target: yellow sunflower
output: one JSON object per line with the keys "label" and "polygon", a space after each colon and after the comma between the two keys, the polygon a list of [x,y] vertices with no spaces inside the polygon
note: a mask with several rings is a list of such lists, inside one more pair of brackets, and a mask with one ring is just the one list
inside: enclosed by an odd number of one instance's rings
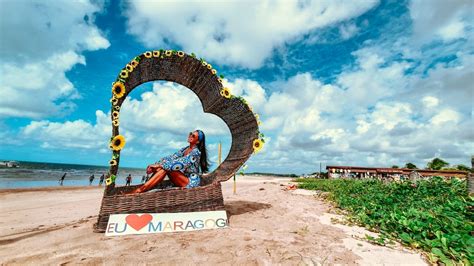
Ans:
{"label": "yellow sunflower", "polygon": [[230,88],[224,87],[221,91],[221,95],[226,98],[230,98],[231,97],[231,93],[229,89]]}
{"label": "yellow sunflower", "polygon": [[106,185],[108,186],[112,184],[113,182],[111,178],[110,177],[106,179]]}
{"label": "yellow sunflower", "polygon": [[214,76],[217,72],[215,69],[212,69],[211,72]]}
{"label": "yellow sunflower", "polygon": [[160,51],[159,51],[156,50],[152,52],[152,56],[155,57],[159,57],[160,55]]}
{"label": "yellow sunflower", "polygon": [[119,118],[119,112],[118,111],[114,111],[113,110],[112,115],[113,120],[115,120]]}
{"label": "yellow sunflower", "polygon": [[222,84],[223,80],[220,78],[217,79],[218,81],[219,82]]}
{"label": "yellow sunflower", "polygon": [[[112,92],[114,96],[115,99],[118,99],[124,96],[125,92],[125,85],[121,82],[115,82],[113,86],[112,87]],[[113,99],[112,102],[113,104]]]}
{"label": "yellow sunflower", "polygon": [[120,106],[116,106],[113,108],[117,111],[120,111]]}
{"label": "yellow sunflower", "polygon": [[263,123],[259,120],[258,122],[257,120],[257,124],[260,125]]}
{"label": "yellow sunflower", "polygon": [[139,62],[135,60],[133,60],[129,63],[135,68],[138,66]]}
{"label": "yellow sunflower", "polygon": [[126,70],[129,72],[132,72],[134,68],[131,64],[127,64],[126,66]]}
{"label": "yellow sunflower", "polygon": [[207,66],[209,64],[207,62],[203,61],[202,64],[203,66]]}
{"label": "yellow sunflower", "polygon": [[152,53],[151,51],[148,51],[144,53],[144,56],[147,58],[151,58],[153,54]]}
{"label": "yellow sunflower", "polygon": [[178,51],[177,54],[179,57],[184,57],[184,52],[182,51]]}
{"label": "yellow sunflower", "polygon": [[166,50],[165,53],[165,55],[169,57],[170,56],[172,55],[172,50]]}
{"label": "yellow sunflower", "polygon": [[212,69],[212,65],[211,64],[207,64],[207,67],[210,71]]}
{"label": "yellow sunflower", "polygon": [[112,121],[113,126],[117,126],[115,127],[119,126],[119,121],[120,120],[116,119]]}
{"label": "yellow sunflower", "polygon": [[262,149],[263,147],[263,142],[259,139],[255,139],[253,142],[253,148],[255,153]]}
{"label": "yellow sunflower", "polygon": [[120,73],[120,77],[124,79],[128,78],[128,73],[130,73],[126,70],[122,70]]}
{"label": "yellow sunflower", "polygon": [[121,135],[117,135],[111,140],[110,145],[111,149],[115,150],[113,151],[118,151],[122,149],[124,146],[126,142],[124,137]]}
{"label": "yellow sunflower", "polygon": [[117,165],[117,161],[114,159],[112,160],[110,160],[109,163],[110,166],[114,166]]}
{"label": "yellow sunflower", "polygon": [[118,103],[118,99],[114,97],[111,99],[111,101],[112,105],[116,105]]}

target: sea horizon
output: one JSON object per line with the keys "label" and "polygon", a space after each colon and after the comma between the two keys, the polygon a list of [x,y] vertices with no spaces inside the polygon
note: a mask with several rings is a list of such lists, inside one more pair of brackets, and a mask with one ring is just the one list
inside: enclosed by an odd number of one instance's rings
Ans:
{"label": "sea horizon", "polygon": [[[80,164],[63,163],[42,162],[15,160],[0,160],[1,161],[15,161],[19,163],[20,167],[14,168],[0,167],[0,189],[13,188],[43,187],[52,186],[59,186],[59,180],[64,173],[67,173],[63,184],[65,186],[84,186],[89,185],[89,177],[94,174],[94,179],[92,185],[97,185],[102,174],[106,175],[109,169],[108,166]],[[145,168],[121,167],[117,176],[116,184],[125,184],[125,179],[128,174],[132,174],[132,184],[139,184],[145,172]]]}

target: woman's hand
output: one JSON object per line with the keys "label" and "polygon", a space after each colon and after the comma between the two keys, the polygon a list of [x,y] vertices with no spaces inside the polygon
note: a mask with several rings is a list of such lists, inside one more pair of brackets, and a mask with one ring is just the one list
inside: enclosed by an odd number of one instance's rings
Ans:
{"label": "woman's hand", "polygon": [[146,170],[146,173],[149,174],[150,174],[157,171],[158,168],[162,168],[161,164],[152,164],[148,166]]}

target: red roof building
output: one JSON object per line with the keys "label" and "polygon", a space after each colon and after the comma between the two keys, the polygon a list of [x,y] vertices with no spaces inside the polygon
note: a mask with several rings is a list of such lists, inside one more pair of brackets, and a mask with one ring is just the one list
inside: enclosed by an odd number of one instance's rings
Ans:
{"label": "red roof building", "polygon": [[449,179],[454,177],[459,178],[466,178],[469,172],[457,170],[435,170],[419,169],[397,168],[376,168],[370,167],[348,166],[327,166],[326,169],[328,173],[328,178],[353,178],[360,179],[364,178],[395,179],[405,179],[409,178],[413,179],[420,178],[426,178],[434,176],[438,176],[443,177]]}

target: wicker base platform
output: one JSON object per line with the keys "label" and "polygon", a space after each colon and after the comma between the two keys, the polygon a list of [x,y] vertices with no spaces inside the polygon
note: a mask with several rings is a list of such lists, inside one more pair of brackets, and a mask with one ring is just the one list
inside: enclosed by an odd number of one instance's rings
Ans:
{"label": "wicker base platform", "polygon": [[110,186],[105,190],[97,223],[94,226],[94,232],[101,233],[105,232],[110,214],[141,213],[169,213],[188,212],[205,211],[224,210],[224,204],[222,191],[220,181],[212,184],[195,188],[182,190],[178,188],[165,189],[130,195],[119,195],[123,191],[130,191],[139,186],[115,187]]}

